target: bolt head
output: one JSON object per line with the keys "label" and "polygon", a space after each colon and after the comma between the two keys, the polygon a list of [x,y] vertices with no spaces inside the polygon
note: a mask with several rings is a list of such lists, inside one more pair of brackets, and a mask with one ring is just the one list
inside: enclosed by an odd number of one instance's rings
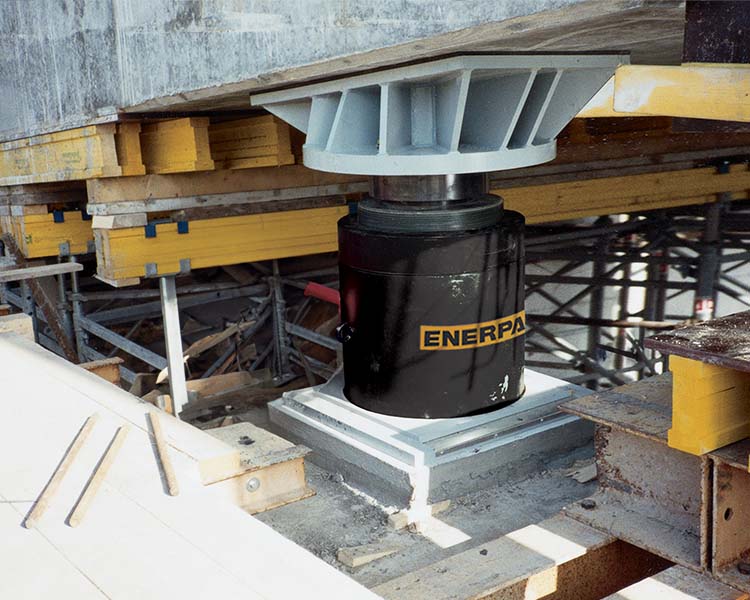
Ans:
{"label": "bolt head", "polygon": [[580,506],[585,509],[587,510],[591,510],[595,508],[596,508],[596,501],[590,498],[586,498],[580,502]]}
{"label": "bolt head", "polygon": [[258,478],[254,477],[250,479],[249,479],[246,484],[246,490],[251,493],[256,491],[260,488],[261,484]]}
{"label": "bolt head", "polygon": [[739,562],[737,565],[737,569],[741,574],[746,575],[750,575],[750,563],[746,562]]}

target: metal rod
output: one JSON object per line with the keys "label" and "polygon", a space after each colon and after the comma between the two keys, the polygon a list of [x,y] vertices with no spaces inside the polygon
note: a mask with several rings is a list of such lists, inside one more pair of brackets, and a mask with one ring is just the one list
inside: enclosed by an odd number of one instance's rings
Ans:
{"label": "metal rod", "polygon": [[159,279],[161,295],[161,305],[167,356],[170,392],[174,414],[178,418],[183,406],[187,403],[188,399],[184,365],[178,303],[176,289],[176,276],[164,276]]}
{"label": "metal rod", "polygon": [[93,321],[87,317],[80,317],[78,320],[79,326],[84,330],[106,341],[158,370],[161,370],[167,367],[167,360],[158,354],[130,340],[123,336],[108,329],[102,325]]}

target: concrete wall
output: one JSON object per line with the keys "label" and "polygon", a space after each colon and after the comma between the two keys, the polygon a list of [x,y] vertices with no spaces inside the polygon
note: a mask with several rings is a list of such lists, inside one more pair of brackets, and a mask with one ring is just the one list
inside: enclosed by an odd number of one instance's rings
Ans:
{"label": "concrete wall", "polygon": [[[559,27],[575,28],[576,23],[600,19],[610,28],[618,22],[614,15],[627,15],[614,31],[642,31],[648,22],[662,28],[654,33],[652,24],[646,41],[663,40],[667,26],[680,16],[680,8],[652,8],[649,0],[1,0],[0,5],[0,141],[77,125],[120,108],[137,107],[159,110],[161,97],[171,107],[188,92],[204,89],[203,99],[222,92],[216,87],[256,79],[255,88],[280,81],[276,74],[338,58],[465,30],[442,44],[417,44],[388,59],[393,62],[476,45],[493,48],[492,40],[506,40],[505,48],[522,50],[540,46],[539,30],[564,47],[585,44],[581,49],[615,42],[613,35],[601,35],[601,26],[585,28],[599,36],[590,44],[577,35],[559,36]],[[526,46],[507,40],[537,32]],[[643,41],[643,35],[634,35],[619,45],[629,47]],[[235,93],[244,92],[232,105],[247,99],[247,88],[237,87]],[[361,68],[369,63],[362,61],[348,68]],[[533,22],[518,20],[533,14]],[[330,73],[321,67],[316,76]],[[493,28],[504,22],[502,31]]]}

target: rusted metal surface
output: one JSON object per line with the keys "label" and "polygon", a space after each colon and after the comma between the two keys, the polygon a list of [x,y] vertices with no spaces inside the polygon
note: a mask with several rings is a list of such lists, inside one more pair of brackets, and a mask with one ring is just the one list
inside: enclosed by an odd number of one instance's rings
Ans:
{"label": "rusted metal surface", "polygon": [[750,591],[750,575],[743,573],[743,569],[738,568],[738,563],[746,563],[750,558],[750,488],[750,476],[746,466],[740,470],[715,458],[713,474],[713,488],[712,551],[712,565],[714,574],[718,579],[746,591]]}
{"label": "rusted metal surface", "polygon": [[565,508],[565,514],[676,563],[694,569],[707,568],[708,545],[702,542],[701,534],[709,507],[705,503],[704,487],[709,485],[708,460],[668,448],[666,441],[642,436],[607,426],[598,425],[595,436],[596,461],[600,488],[590,499],[595,503],[578,504]]}
{"label": "rusted metal surface", "polygon": [[744,440],[699,457],[667,447],[666,431],[670,428],[671,378],[668,374],[564,403],[562,410],[596,422],[595,449],[599,488],[595,495],[564,510],[567,515],[683,566],[710,573],[715,579],[750,593],[750,549],[750,474],[748,470],[749,440]]}
{"label": "rusted metal surface", "polygon": [[739,371],[750,372],[750,310],[732,315],[676,329],[670,332],[659,334],[645,340],[645,347],[671,355],[675,355]]}

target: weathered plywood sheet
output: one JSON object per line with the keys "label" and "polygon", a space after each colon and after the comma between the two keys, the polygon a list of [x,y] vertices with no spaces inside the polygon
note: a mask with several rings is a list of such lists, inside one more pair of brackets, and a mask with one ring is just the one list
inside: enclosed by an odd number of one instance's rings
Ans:
{"label": "weathered plywood sheet", "polygon": [[[54,598],[138,598],[142,600],[172,598],[312,598],[323,589],[331,598],[376,598],[373,594],[231,504],[217,486],[203,486],[194,456],[203,444],[224,444],[208,435],[164,414],[161,419],[180,487],[179,497],[166,494],[147,429],[146,405],[109,383],[20,338],[0,337],[0,435],[0,525],[0,538],[18,542],[4,545],[0,552],[4,576],[0,578],[0,598],[42,597],[36,591],[54,590]],[[21,529],[22,516],[29,510],[84,420],[95,411],[101,416],[35,530]],[[64,522],[116,429],[128,421],[132,428],[82,523],[74,529]]]}

